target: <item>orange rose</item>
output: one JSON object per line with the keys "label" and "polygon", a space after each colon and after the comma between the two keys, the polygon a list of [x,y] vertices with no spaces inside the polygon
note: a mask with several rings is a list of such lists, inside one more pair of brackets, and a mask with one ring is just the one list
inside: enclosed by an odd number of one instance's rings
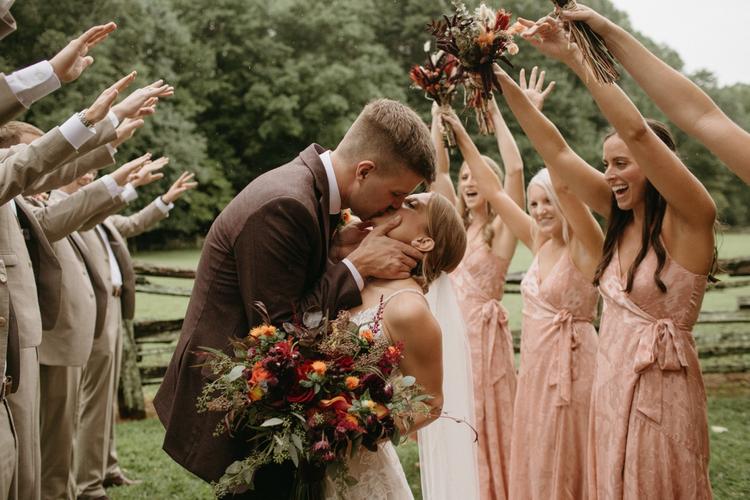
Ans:
{"label": "orange rose", "polygon": [[311,366],[313,370],[316,374],[321,376],[325,374],[327,369],[327,366],[325,362],[319,361],[314,361]]}
{"label": "orange rose", "polygon": [[264,395],[263,389],[259,386],[255,384],[248,392],[248,396],[250,400],[254,402],[260,400]]}
{"label": "orange rose", "polygon": [[359,333],[360,337],[369,343],[372,343],[374,339],[372,331],[368,329],[367,329]]}
{"label": "orange rose", "polygon": [[345,384],[347,388],[347,389],[352,390],[356,389],[359,385],[359,378],[355,376],[347,376],[345,380]]}
{"label": "orange rose", "polygon": [[276,327],[269,325],[264,325],[259,326],[254,328],[250,330],[250,336],[255,338],[266,337],[270,337],[275,335],[277,331]]}
{"label": "orange rose", "polygon": [[256,384],[262,381],[271,379],[271,374],[264,368],[262,366],[260,362],[259,362],[254,365],[252,372],[252,376],[250,382]]}

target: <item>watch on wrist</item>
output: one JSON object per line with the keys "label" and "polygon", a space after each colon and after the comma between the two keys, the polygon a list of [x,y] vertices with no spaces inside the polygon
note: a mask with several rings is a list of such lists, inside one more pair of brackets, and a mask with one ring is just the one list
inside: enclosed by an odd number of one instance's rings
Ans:
{"label": "watch on wrist", "polygon": [[86,116],[86,110],[81,110],[78,114],[78,116],[81,122],[86,128],[89,128],[93,127],[94,123],[87,119]]}

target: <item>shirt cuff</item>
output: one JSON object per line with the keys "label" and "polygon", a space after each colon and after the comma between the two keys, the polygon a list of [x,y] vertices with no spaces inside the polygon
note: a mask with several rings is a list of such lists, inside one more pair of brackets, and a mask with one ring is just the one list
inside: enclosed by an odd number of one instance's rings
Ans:
{"label": "shirt cuff", "polygon": [[12,91],[24,107],[28,108],[35,102],[48,95],[60,87],[61,83],[55,74],[52,65],[47,61],[42,61],[31,66],[17,71],[6,77],[6,81]]}
{"label": "shirt cuff", "polygon": [[96,131],[92,128],[86,128],[77,114],[75,114],[59,127],[60,131],[66,140],[72,145],[75,150],[78,150],[83,144],[96,135]]}
{"label": "shirt cuff", "polygon": [[110,195],[114,198],[121,194],[124,190],[124,188],[120,187],[112,177],[112,176],[108,174],[101,177],[101,180],[105,185]]}
{"label": "shirt cuff", "polygon": [[134,200],[138,198],[138,194],[135,188],[131,183],[127,183],[122,190],[121,195],[125,202],[129,203]]}
{"label": "shirt cuff", "polygon": [[117,148],[116,148],[109,143],[107,143],[106,146],[110,154],[110,155],[114,157],[117,152]]}
{"label": "shirt cuff", "polygon": [[364,281],[361,275],[354,265],[350,261],[346,258],[341,261],[349,268],[349,269],[360,291],[362,291],[364,287]]}
{"label": "shirt cuff", "polygon": [[118,118],[113,111],[110,110],[107,115],[107,117],[111,120],[112,124],[115,129],[119,126],[120,122]]}
{"label": "shirt cuff", "polygon": [[167,205],[163,200],[161,196],[158,196],[155,200],[156,207],[164,213],[164,214],[168,214],[171,209],[174,208],[174,203],[170,203]]}

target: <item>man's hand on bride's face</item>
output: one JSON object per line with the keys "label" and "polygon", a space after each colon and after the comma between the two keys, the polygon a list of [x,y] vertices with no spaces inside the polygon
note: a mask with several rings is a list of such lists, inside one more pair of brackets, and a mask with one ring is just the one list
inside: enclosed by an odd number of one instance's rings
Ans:
{"label": "man's hand on bride's face", "polygon": [[387,222],[371,230],[361,241],[358,247],[351,252],[347,257],[351,263],[355,266],[363,278],[400,279],[408,278],[412,270],[423,257],[422,253],[410,245],[388,237],[387,234],[401,223],[401,216],[396,216]]}
{"label": "man's hand on bride's face", "polygon": [[346,257],[357,248],[366,236],[370,233],[369,229],[372,225],[369,221],[349,224],[337,230],[332,242],[329,253],[330,259],[334,262],[338,262]]}

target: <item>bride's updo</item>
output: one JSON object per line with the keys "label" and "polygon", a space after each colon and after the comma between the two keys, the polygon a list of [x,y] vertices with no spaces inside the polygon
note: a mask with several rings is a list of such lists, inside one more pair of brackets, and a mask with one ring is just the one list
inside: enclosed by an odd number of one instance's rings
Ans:
{"label": "bride's updo", "polygon": [[439,277],[442,272],[451,272],[456,268],[463,258],[466,248],[466,234],[463,222],[454,205],[446,198],[438,193],[433,193],[427,205],[427,235],[434,240],[434,246],[432,250],[426,253],[421,264],[417,266],[416,271],[422,285],[426,290],[430,283]]}

